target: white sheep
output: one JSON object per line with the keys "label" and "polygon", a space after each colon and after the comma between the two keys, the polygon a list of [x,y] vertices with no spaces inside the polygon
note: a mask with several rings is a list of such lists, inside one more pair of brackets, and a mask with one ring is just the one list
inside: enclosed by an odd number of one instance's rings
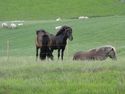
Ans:
{"label": "white sheep", "polygon": [[10,26],[10,28],[15,29],[13,28],[17,28],[17,25],[13,23],[11,23]]}
{"label": "white sheep", "polygon": [[57,30],[61,29],[62,26],[56,26],[55,29]]}
{"label": "white sheep", "polygon": [[23,23],[18,23],[18,26],[23,26]]}
{"label": "white sheep", "polygon": [[61,18],[60,17],[55,20],[57,21],[61,21]]}
{"label": "white sheep", "polygon": [[8,24],[6,23],[2,23],[2,28],[8,28]]}
{"label": "white sheep", "polygon": [[88,17],[86,16],[83,18],[88,19]]}
{"label": "white sheep", "polygon": [[79,19],[84,19],[85,17],[84,16],[80,16],[80,17],[77,18]]}
{"label": "white sheep", "polygon": [[78,17],[78,19],[88,19],[88,17],[86,16],[82,16]]}

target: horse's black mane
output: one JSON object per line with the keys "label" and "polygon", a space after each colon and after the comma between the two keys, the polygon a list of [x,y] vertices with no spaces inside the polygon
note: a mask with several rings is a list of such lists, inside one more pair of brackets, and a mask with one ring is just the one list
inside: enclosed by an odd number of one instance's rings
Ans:
{"label": "horse's black mane", "polygon": [[57,36],[64,33],[67,28],[71,28],[70,27],[65,25],[66,26],[64,26],[57,32],[56,36]]}

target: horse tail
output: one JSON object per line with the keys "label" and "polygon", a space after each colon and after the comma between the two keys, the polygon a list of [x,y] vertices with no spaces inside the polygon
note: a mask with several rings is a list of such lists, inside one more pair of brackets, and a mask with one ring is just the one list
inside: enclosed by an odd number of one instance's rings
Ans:
{"label": "horse tail", "polygon": [[42,43],[43,47],[47,47],[49,43],[50,40],[48,35],[44,34],[46,35],[43,35],[42,39]]}
{"label": "horse tail", "polygon": [[74,54],[73,60],[76,60],[77,59],[75,55]]}
{"label": "horse tail", "polygon": [[46,56],[50,58],[52,61],[53,59],[53,57],[52,52],[49,47],[50,40],[49,35],[46,34],[42,36],[42,45],[40,55],[41,60],[47,59],[46,58]]}
{"label": "horse tail", "polygon": [[41,60],[45,60],[48,52],[48,50],[49,46],[48,48],[49,40],[49,36],[45,34],[42,36],[42,41],[41,39],[42,45],[40,49],[40,58]]}

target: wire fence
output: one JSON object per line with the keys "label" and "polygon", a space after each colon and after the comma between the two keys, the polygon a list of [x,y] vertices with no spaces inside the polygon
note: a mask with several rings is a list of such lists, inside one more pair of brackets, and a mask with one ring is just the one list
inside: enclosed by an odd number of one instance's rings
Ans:
{"label": "wire fence", "polygon": [[[0,44],[0,49],[1,47],[0,52],[0,57],[6,57],[7,61],[8,60],[13,57],[24,57],[22,56],[29,57],[34,57],[35,59],[36,55],[36,49],[34,44],[32,48],[30,47],[22,48],[24,47],[20,48],[22,47],[18,48],[12,46],[14,45],[12,41],[8,40],[7,40],[3,42],[1,46]],[[72,58],[68,55],[71,55],[69,53],[69,49],[68,40],[67,43],[64,53],[64,58],[68,60],[70,59],[68,58]],[[54,50],[53,54],[55,59],[57,59],[57,55],[58,53],[57,52],[59,51],[55,50]]]}

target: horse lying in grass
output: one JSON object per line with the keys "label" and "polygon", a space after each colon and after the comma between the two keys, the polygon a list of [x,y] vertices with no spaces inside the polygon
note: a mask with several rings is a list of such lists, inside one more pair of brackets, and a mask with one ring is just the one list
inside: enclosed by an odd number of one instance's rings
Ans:
{"label": "horse lying in grass", "polygon": [[116,49],[112,46],[108,45],[110,46],[105,46],[98,48],[92,49],[88,51],[84,52],[81,51],[74,54],[73,60],[104,60],[108,58],[108,57],[114,60],[118,59],[116,57]]}

